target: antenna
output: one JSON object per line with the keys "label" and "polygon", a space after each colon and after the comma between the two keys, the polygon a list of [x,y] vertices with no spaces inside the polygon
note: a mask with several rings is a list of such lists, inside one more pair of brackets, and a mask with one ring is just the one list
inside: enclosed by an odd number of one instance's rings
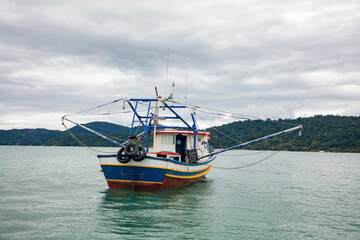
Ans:
{"label": "antenna", "polygon": [[168,74],[169,59],[169,48],[168,48],[167,63],[167,67],[166,78],[165,93],[164,97],[166,98],[167,94],[167,88]]}

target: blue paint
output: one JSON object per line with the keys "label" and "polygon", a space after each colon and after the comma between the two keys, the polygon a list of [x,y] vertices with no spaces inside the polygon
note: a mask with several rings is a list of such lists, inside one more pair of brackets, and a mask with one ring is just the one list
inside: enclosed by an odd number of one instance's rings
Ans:
{"label": "blue paint", "polygon": [[196,149],[197,137],[197,132],[196,121],[194,115],[194,113],[191,113],[192,121],[193,119],[193,124],[192,128],[194,132],[194,138],[193,149]]}
{"label": "blue paint", "polygon": [[171,108],[187,108],[187,106],[168,106]]}
{"label": "blue paint", "polygon": [[167,172],[165,173],[172,175],[183,177],[189,177],[198,175],[207,171],[210,167],[208,168],[206,168],[200,171],[192,172],[178,172],[180,171],[167,170]]}
{"label": "blue paint", "polygon": [[102,169],[106,179],[122,180],[133,181],[140,181],[157,182],[162,183],[164,179],[166,173],[166,169],[153,168],[141,167],[125,166],[127,165],[121,166],[117,166],[101,165]]}
{"label": "blue paint", "polygon": [[206,172],[209,168],[209,167],[199,171],[193,172],[183,172],[167,169],[157,168],[145,167],[125,165],[101,165],[104,174],[106,179],[120,180],[127,181],[136,181],[157,182],[162,183],[166,174],[168,174],[180,177],[195,177],[200,174]]}
{"label": "blue paint", "polygon": [[188,128],[195,132],[196,130],[195,128],[195,130],[182,118],[181,117],[181,116],[176,113],[171,107],[164,102],[163,103],[175,116],[179,119],[187,126],[188,126]]}
{"label": "blue paint", "polygon": [[[216,157],[216,155],[213,156],[208,159],[208,160],[200,162],[194,163],[185,163],[177,161],[172,159],[166,158],[160,158],[156,157],[146,156],[146,158],[155,160],[167,162],[171,162],[179,165],[192,166],[198,166],[211,163]],[[111,154],[113,155],[97,155],[98,158],[116,158],[116,154]]]}
{"label": "blue paint", "polygon": [[[155,120],[153,113],[150,113],[151,103],[159,101],[158,99],[142,99],[134,98],[136,99],[131,99],[127,101],[134,113],[132,120],[130,132],[129,136],[131,136],[133,131],[135,122],[140,122],[144,127],[144,136],[147,135],[146,147],[146,151],[149,151],[149,144],[150,132],[155,128],[151,123],[152,120]],[[193,113],[191,115],[193,122],[193,127],[188,123],[178,114],[172,108],[188,108],[185,106],[170,106],[164,101],[162,101],[165,107],[169,109],[175,116],[162,116],[161,119],[178,119],[184,123],[188,127],[175,127],[176,129],[180,129],[191,130],[194,132],[194,143],[193,148],[196,148],[196,141],[197,131],[196,122]],[[143,102],[147,102],[149,103],[146,116],[140,116],[137,111],[138,103],[139,101]],[[172,126],[157,126],[157,129],[175,128]],[[135,102],[135,108],[133,105],[131,102]],[[145,122],[141,119],[146,119]],[[135,117],[138,119],[136,121]]]}

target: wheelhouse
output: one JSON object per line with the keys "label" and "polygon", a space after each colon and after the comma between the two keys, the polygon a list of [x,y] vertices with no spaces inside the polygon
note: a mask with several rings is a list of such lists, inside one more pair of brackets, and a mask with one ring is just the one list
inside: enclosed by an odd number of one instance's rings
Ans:
{"label": "wheelhouse", "polygon": [[[131,137],[136,122],[142,126],[144,130],[142,134],[146,140],[146,146],[144,146],[148,155],[156,157],[167,158],[183,162],[192,163],[199,161],[199,157],[211,153],[208,141],[210,133],[199,130],[196,123],[194,109],[181,105],[169,105],[166,101],[158,99],[128,99],[127,101],[134,113],[129,137]],[[190,121],[180,116],[174,109],[181,110],[190,111]],[[175,127],[168,124],[164,125],[159,123],[166,120],[179,122],[184,126],[179,126],[179,124]],[[141,114],[137,107],[141,104],[147,106],[146,110],[147,114]],[[154,112],[150,111],[152,108]]]}
{"label": "wheelhouse", "polygon": [[[165,130],[154,133],[153,131],[150,134],[154,139],[152,151],[148,154],[153,154],[159,157],[169,158],[183,162],[191,161],[190,157],[193,155],[196,156],[200,155],[201,156],[209,153],[209,144],[208,142],[210,133],[206,132],[198,131],[195,138],[195,133],[192,131],[188,131],[173,129]],[[194,144],[197,147],[193,148]],[[154,138],[155,133],[156,135]]]}

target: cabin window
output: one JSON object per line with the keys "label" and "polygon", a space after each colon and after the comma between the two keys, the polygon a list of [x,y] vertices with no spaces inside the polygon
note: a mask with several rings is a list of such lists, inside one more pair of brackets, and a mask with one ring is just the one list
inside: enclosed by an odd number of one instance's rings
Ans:
{"label": "cabin window", "polygon": [[175,144],[175,135],[165,134],[161,136],[161,142],[162,144],[173,145]]}

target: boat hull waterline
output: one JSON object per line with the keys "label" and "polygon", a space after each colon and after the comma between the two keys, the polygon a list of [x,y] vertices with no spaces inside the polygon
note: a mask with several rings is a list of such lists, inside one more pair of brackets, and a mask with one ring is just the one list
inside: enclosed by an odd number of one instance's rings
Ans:
{"label": "boat hull waterline", "polygon": [[139,189],[159,189],[183,185],[205,179],[206,174],[211,170],[211,167],[216,156],[212,156],[208,160],[196,163],[185,163],[166,158],[160,158],[148,156],[140,162],[137,162],[133,160],[125,164],[123,164],[117,161],[116,155],[98,155],[101,167],[110,189],[128,188]]}

